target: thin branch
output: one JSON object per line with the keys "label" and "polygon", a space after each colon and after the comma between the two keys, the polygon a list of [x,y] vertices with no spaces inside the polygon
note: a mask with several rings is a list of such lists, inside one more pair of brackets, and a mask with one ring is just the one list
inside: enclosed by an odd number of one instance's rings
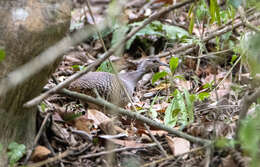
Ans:
{"label": "thin branch", "polygon": [[205,145],[205,146],[200,147],[190,150],[190,151],[176,156],[174,155],[164,158],[148,163],[145,164],[140,167],[145,167],[152,166],[164,161],[168,160],[168,161],[173,159],[177,157],[181,157],[187,154],[188,154],[199,151],[208,147],[209,147],[209,145]]}
{"label": "thin branch", "polygon": [[81,145],[75,149],[71,150],[73,149],[69,149],[51,158],[45,159],[47,160],[42,161],[32,164],[27,165],[27,167],[39,167],[43,166],[52,162],[54,162],[58,160],[62,160],[61,159],[66,157],[70,155],[73,155],[76,150],[80,150],[79,151],[83,149],[87,146],[89,145],[87,144],[83,144]]}
{"label": "thin branch", "polygon": [[155,143],[156,143],[158,147],[161,151],[165,157],[168,157],[167,152],[165,151],[160,143],[154,136],[151,132],[149,126],[148,127],[145,123],[144,125],[148,132],[151,137]]}
{"label": "thin branch", "polygon": [[91,158],[104,155],[113,153],[118,152],[129,150],[143,148],[156,146],[156,144],[154,143],[152,144],[150,144],[146,146],[140,147],[129,147],[119,148],[107,151],[100,152],[98,153],[94,153],[86,155],[80,156],[80,158]]}
{"label": "thin branch", "polygon": [[144,116],[137,113],[133,112],[120,108],[113,104],[108,102],[101,98],[94,98],[90,96],[88,96],[84,94],[79,93],[67,90],[68,89],[63,89],[58,92],[75,98],[77,98],[102,106],[104,106],[109,109],[110,109],[116,113],[117,114],[125,115],[130,117],[136,120],[138,120],[148,124],[149,125],[166,131],[175,135],[186,139],[193,142],[201,144],[207,144],[213,142],[211,141],[206,139],[198,138],[200,137],[195,137],[180,131],[174,129],[170,127],[145,117]]}
{"label": "thin branch", "polygon": [[226,74],[224,77],[218,84],[214,89],[215,90],[219,88],[224,82],[229,75],[232,71],[233,69],[238,63],[241,59],[242,58],[242,54],[236,61]]}
{"label": "thin branch", "polygon": [[245,26],[254,31],[258,33],[260,33],[260,29],[250,24],[246,17],[246,15],[243,7],[241,6],[239,6],[238,9],[238,11],[241,17],[241,19]]}
{"label": "thin branch", "polygon": [[[143,28],[148,24],[155,20],[159,17],[167,13],[168,12],[190,3],[193,2],[197,1],[195,0],[188,0],[184,1],[175,5],[173,5],[163,9],[157,13],[156,13],[152,15],[146,20],[143,23],[143,24],[135,28],[124,38],[120,41],[112,48],[102,55],[102,57],[92,64],[85,69],[71,76],[66,80],[48,91],[33,99],[24,104],[24,107],[30,107],[34,106],[38,104],[45,98],[56,92],[61,89],[69,85],[70,83],[83,75],[99,65],[108,58],[122,45],[123,45],[132,37],[139,31]],[[54,53],[54,55],[49,56],[51,57],[55,55],[55,53]]]}
{"label": "thin branch", "polygon": [[[208,36],[204,38],[201,42],[206,42],[210,40],[215,38],[216,37],[221,35],[234,29],[244,25],[242,21],[238,22],[233,25],[228,25],[222,29],[221,30],[210,33],[209,34]],[[191,43],[193,44],[190,44],[180,47],[176,49],[170,50],[160,54],[156,55],[156,56],[160,57],[164,57],[169,56],[173,54],[178,54],[182,52],[188,53],[184,51],[187,51],[185,50],[193,51],[194,47],[198,46],[197,45],[196,43]],[[248,21],[254,20],[255,19],[259,17],[260,17],[260,13],[254,13],[256,14],[252,14],[248,19]]]}
{"label": "thin branch", "polygon": [[47,122],[51,115],[51,113],[48,113],[45,117],[41,125],[40,129],[37,134],[37,136],[36,136],[31,150],[29,150],[26,157],[24,161],[24,164],[28,164],[27,163],[31,156],[41,136],[43,132],[44,128],[45,127]]}

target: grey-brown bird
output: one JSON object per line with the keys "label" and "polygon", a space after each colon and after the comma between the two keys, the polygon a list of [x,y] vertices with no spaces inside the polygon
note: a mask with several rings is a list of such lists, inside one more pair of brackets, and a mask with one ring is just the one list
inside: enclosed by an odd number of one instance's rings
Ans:
{"label": "grey-brown bird", "polygon": [[[117,80],[115,75],[107,72],[89,72],[81,77],[70,84],[69,89],[74,91],[88,95],[96,98],[95,88],[97,93],[106,100],[112,103],[121,107],[125,106],[129,103],[129,99],[126,94],[123,88]],[[118,74],[118,78],[127,91],[130,97],[132,97],[136,86],[138,81],[141,79],[144,74],[157,69],[161,65],[165,65],[164,63],[160,62],[158,58],[152,57],[144,60],[140,63],[135,71]],[[100,109],[100,107],[90,103],[88,103],[88,107],[91,108]]]}

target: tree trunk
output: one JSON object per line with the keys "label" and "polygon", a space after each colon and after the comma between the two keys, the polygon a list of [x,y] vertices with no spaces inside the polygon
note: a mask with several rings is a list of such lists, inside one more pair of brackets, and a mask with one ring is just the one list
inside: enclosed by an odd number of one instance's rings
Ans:
{"label": "tree trunk", "polygon": [[[4,60],[0,62],[0,79],[5,77],[10,72],[14,70],[18,67],[24,64],[38,55],[45,49],[53,45],[63,37],[69,29],[70,19],[70,4],[68,0],[0,0],[0,49],[4,49],[6,56]],[[58,65],[59,61],[58,59],[54,64],[51,64],[34,76],[10,91],[4,96],[0,97],[0,142],[4,147],[4,153],[10,142],[15,142],[26,145],[28,148],[32,145],[36,130],[36,108],[26,109],[22,107],[25,102],[40,94],[43,87],[46,83],[48,78]],[[0,166],[7,166],[6,162],[6,154],[2,153],[2,157],[0,153]]]}

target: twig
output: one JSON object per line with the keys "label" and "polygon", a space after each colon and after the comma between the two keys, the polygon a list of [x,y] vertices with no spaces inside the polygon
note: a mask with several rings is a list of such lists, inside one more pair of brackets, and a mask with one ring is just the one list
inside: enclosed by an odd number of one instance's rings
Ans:
{"label": "twig", "polygon": [[232,71],[233,69],[238,63],[241,59],[242,55],[236,60],[236,61],[233,65],[229,70],[225,76],[224,77],[213,90],[215,90],[219,88],[221,86],[228,76]]}
{"label": "twig", "polygon": [[41,125],[40,129],[37,134],[37,136],[36,136],[31,150],[29,150],[26,157],[24,161],[24,164],[28,164],[27,163],[31,156],[35,148],[42,133],[46,124],[48,119],[50,118],[51,114],[52,113],[48,113],[45,117]]}
{"label": "twig", "polygon": [[[157,13],[156,13],[152,15],[146,20],[143,23],[143,24],[135,28],[125,37],[120,41],[113,47],[107,51],[107,52],[102,55],[102,58],[99,59],[94,63],[89,66],[85,69],[71,76],[66,80],[48,91],[33,99],[24,104],[24,107],[31,107],[36,105],[40,103],[43,99],[47,97],[68,85],[73,81],[80,77],[84,74],[90,71],[95,67],[99,65],[113,54],[120,46],[125,44],[131,37],[143,28],[148,24],[162,15],[166,14],[168,12],[190,3],[195,1],[197,0],[187,0],[185,1],[184,1],[175,5],[173,5],[163,9]],[[54,55],[51,52],[52,56],[49,57],[52,57],[58,52],[54,52]],[[40,62],[42,61],[38,61],[37,63]],[[62,51],[60,54],[63,53]]]}
{"label": "twig", "polygon": [[209,146],[211,145],[206,145],[204,146],[193,149],[188,152],[186,152],[182,154],[176,156],[172,155],[173,156],[168,156],[168,157],[157,160],[150,163],[147,163],[141,166],[141,167],[145,167],[155,165],[159,163],[164,161],[173,159],[177,157],[181,157],[187,154],[199,151],[208,147]]}
{"label": "twig", "polygon": [[104,106],[112,110],[118,114],[125,115],[137,120],[139,120],[149,125],[166,131],[175,135],[186,139],[193,142],[203,144],[207,144],[212,142],[212,141],[204,139],[197,137],[195,137],[180,131],[174,129],[158,122],[156,122],[137,113],[136,113],[120,108],[113,104],[108,102],[101,98],[94,98],[90,96],[88,96],[84,94],[79,93],[67,90],[68,89],[63,89],[59,91],[60,93],[83,100],[102,106]]}
{"label": "twig", "polygon": [[[210,40],[216,38],[214,37],[219,36],[227,32],[239,27],[240,26],[244,25],[242,21],[239,22],[233,25],[228,25],[224,28],[220,30],[213,33],[211,33],[200,42],[206,42]],[[190,44],[180,47],[179,48],[168,51],[165,52],[157,55],[156,56],[160,57],[164,57],[169,56],[173,54],[177,54],[187,50],[189,49],[189,51],[193,51],[193,47],[195,47],[198,45],[195,43],[191,43],[193,44]],[[256,18],[260,17],[260,13],[256,13],[248,18],[248,21],[250,21]]]}
{"label": "twig", "polygon": [[145,124],[144,125],[147,130],[149,134],[153,140],[157,145],[162,152],[165,157],[168,157],[167,152],[165,151],[160,143],[154,136],[151,132],[149,127]]}
{"label": "twig", "polygon": [[215,52],[210,52],[212,53],[205,54],[201,56],[196,57],[192,56],[187,56],[189,55],[183,57],[194,59],[198,59],[212,56],[219,54],[221,54],[232,50],[232,48],[229,49],[223,50]]}
{"label": "twig", "polygon": [[98,152],[100,153],[94,153],[86,155],[80,156],[80,158],[91,158],[104,155],[113,153],[118,152],[124,151],[128,150],[137,149],[143,148],[156,146],[156,144],[149,144],[149,145],[141,147],[129,147],[119,148],[108,151]]}
{"label": "twig", "polygon": [[241,17],[241,19],[245,26],[254,31],[260,33],[260,29],[259,29],[256,27],[250,24],[248,20],[247,20],[245,15],[246,15],[243,7],[241,5],[238,7],[238,11]]}
{"label": "twig", "polygon": [[49,158],[43,161],[32,164],[27,165],[27,167],[39,167],[43,166],[52,162],[54,162],[58,160],[62,160],[61,159],[66,157],[70,155],[73,155],[76,150],[80,150],[79,151],[83,149],[87,146],[89,145],[87,144],[83,144],[81,145],[75,149],[69,149],[63,152],[64,153],[59,153],[55,156],[51,158]]}

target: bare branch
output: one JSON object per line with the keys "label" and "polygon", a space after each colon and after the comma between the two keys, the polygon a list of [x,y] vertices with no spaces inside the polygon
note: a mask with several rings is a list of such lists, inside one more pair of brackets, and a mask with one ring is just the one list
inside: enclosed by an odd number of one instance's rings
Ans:
{"label": "bare branch", "polygon": [[68,89],[63,89],[58,92],[60,93],[71,96],[71,97],[78,98],[82,100],[90,102],[101,106],[105,106],[106,108],[110,109],[116,113],[117,114],[125,115],[137,120],[141,121],[149,125],[166,131],[175,135],[186,139],[193,142],[201,144],[208,144],[212,142],[212,141],[209,140],[196,137],[190,135],[180,131],[174,129],[158,122],[156,122],[137,113],[133,112],[120,108],[113,104],[108,102],[101,98],[94,98],[90,96],[88,96],[84,94],[79,93],[67,90]]}

